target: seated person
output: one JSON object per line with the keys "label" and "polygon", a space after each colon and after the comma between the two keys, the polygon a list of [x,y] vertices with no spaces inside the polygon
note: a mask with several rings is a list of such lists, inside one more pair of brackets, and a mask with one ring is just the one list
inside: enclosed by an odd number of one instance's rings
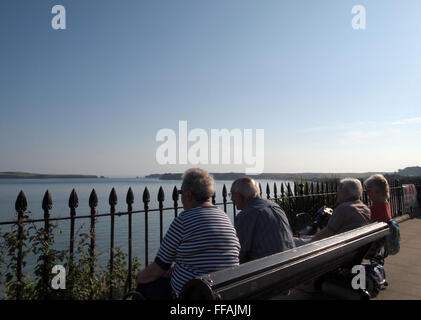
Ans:
{"label": "seated person", "polygon": [[358,179],[346,178],[340,181],[337,193],[337,206],[329,220],[328,225],[313,236],[312,241],[316,241],[325,238],[351,230],[371,223],[370,216],[370,209],[360,200],[362,196],[362,187],[361,183]]}
{"label": "seated person", "polygon": [[260,192],[260,188],[253,179],[246,177],[238,179],[232,184],[231,191],[231,197],[233,202],[239,210],[243,210],[235,217],[234,225],[241,244],[240,259],[240,263],[243,263],[293,248],[295,247],[292,232],[287,217],[280,207],[275,203],[271,201],[263,199],[259,196]]}
{"label": "seated person", "polygon": [[[161,300],[167,300],[180,293],[184,284],[195,277],[238,265],[240,245],[234,228],[226,213],[210,203],[210,199],[215,192],[215,183],[213,177],[207,172],[201,169],[191,169],[184,172],[181,190],[184,211],[173,220],[163,240],[154,262],[138,274],[136,281],[138,285],[137,289],[146,299]],[[167,275],[174,261],[175,265],[170,276]]]}
{"label": "seated person", "polygon": [[388,222],[392,217],[390,205],[388,201],[389,195],[389,185],[387,181],[383,175],[377,174],[368,178],[364,183],[369,198],[372,203],[370,207],[371,213],[371,222]]}

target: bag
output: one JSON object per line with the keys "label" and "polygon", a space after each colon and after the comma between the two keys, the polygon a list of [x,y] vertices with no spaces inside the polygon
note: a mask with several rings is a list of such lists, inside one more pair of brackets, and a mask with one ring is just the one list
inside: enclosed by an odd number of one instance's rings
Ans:
{"label": "bag", "polygon": [[392,232],[387,236],[385,238],[385,250],[386,255],[396,255],[400,250],[400,237],[399,224],[393,219],[388,220],[388,224]]}
{"label": "bag", "polygon": [[389,283],[386,280],[386,274],[383,265],[374,263],[369,264],[363,264],[365,269],[366,277],[366,289],[362,292],[367,296],[365,297],[370,299],[374,298],[378,295],[381,290],[385,290]]}

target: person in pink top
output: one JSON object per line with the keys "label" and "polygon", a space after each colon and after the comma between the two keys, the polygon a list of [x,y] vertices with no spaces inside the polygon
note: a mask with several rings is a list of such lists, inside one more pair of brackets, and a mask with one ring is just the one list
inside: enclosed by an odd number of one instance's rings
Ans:
{"label": "person in pink top", "polygon": [[390,205],[388,201],[389,197],[389,185],[387,181],[384,176],[380,174],[376,174],[368,178],[364,183],[368,195],[372,204],[370,207],[371,213],[371,218],[372,222],[387,222],[392,218],[391,209]]}

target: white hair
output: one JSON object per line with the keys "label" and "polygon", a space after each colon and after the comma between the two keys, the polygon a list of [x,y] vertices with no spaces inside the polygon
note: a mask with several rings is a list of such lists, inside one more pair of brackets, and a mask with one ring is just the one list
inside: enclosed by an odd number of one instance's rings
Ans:
{"label": "white hair", "polygon": [[198,201],[206,201],[210,199],[215,193],[215,182],[213,176],[206,171],[202,169],[198,168],[193,168],[186,171],[185,172],[182,177],[183,180],[181,188],[183,192],[186,191],[190,191],[197,202]]}
{"label": "white hair", "polygon": [[248,199],[253,198],[259,195],[260,194],[260,190],[259,186],[254,179],[252,179],[248,177],[243,177],[245,178],[240,178],[234,181],[231,187],[231,193],[237,192],[241,194],[244,198]]}
{"label": "white hair", "polygon": [[371,176],[366,180],[365,180],[364,184],[367,190],[371,190],[375,192],[379,192],[384,195],[387,199],[390,197],[389,192],[389,186],[388,182],[384,176],[380,174],[376,174]]}
{"label": "white hair", "polygon": [[339,188],[342,190],[347,192],[349,196],[348,199],[351,200],[357,200],[361,199],[363,190],[361,182],[357,179],[351,178],[345,178],[341,180],[340,181]]}

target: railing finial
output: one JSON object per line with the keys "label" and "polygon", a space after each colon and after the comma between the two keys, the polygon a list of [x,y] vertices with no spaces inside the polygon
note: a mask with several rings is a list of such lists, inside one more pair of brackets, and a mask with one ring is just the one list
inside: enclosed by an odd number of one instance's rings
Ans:
{"label": "railing finial", "polygon": [[179,197],[178,194],[178,190],[176,186],[174,186],[172,196],[172,200],[174,201],[178,201]]}
{"label": "railing finial", "polygon": [[42,204],[42,208],[44,211],[53,209],[52,208],[52,198],[50,193],[49,190],[47,190],[44,195],[43,201]]}
{"label": "railing finial", "polygon": [[126,197],[126,204],[133,204],[134,202],[134,194],[131,187],[129,187]]}
{"label": "railing finial", "polygon": [[98,199],[95,189],[92,189],[92,191],[89,198],[89,206],[91,209],[97,207],[98,203]]}
{"label": "railing finial", "polygon": [[27,209],[27,199],[25,194],[22,189],[19,193],[15,203],[15,207],[16,211],[26,211]]}
{"label": "railing finial", "polygon": [[158,196],[157,199],[159,202],[163,202],[165,199],[165,197],[164,192],[162,187],[161,185],[158,192]]}
{"label": "railing finial", "polygon": [[114,187],[113,187],[110,193],[109,198],[109,205],[111,206],[115,206],[117,204],[118,200],[116,192]]}
{"label": "railing finial", "polygon": [[149,203],[150,201],[150,195],[149,191],[147,187],[145,187],[143,194],[143,195],[142,199],[144,203]]}
{"label": "railing finial", "polygon": [[68,204],[69,208],[74,209],[78,207],[79,202],[77,194],[75,189],[73,189],[69,198],[69,200]]}

